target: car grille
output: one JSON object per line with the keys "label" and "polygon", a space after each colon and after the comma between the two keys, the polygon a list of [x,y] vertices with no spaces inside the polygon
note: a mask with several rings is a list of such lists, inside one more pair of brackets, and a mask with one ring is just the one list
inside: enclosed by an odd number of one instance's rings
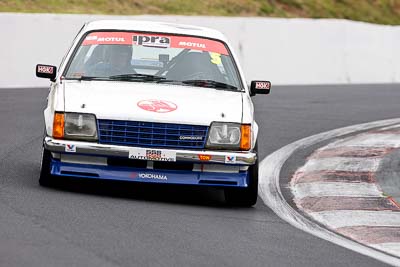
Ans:
{"label": "car grille", "polygon": [[108,144],[129,146],[150,147],[172,148],[191,149],[201,149],[205,147],[205,144],[208,130],[208,126],[201,126],[177,124],[158,123],[148,122],[125,121],[115,120],[98,120],[99,134],[99,144]]}

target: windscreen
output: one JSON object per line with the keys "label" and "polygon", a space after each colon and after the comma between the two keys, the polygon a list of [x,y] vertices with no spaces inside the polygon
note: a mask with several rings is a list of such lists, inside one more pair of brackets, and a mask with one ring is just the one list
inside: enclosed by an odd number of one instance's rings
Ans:
{"label": "windscreen", "polygon": [[177,83],[208,87],[241,90],[241,85],[234,62],[225,44],[219,41],[205,38],[188,36],[160,34],[137,32],[92,32],[85,37],[65,72],[65,79],[108,79],[129,81]]}

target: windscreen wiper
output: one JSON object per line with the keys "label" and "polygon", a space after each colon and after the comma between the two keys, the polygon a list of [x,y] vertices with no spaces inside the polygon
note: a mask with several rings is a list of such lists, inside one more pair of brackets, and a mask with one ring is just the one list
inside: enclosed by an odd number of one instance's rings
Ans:
{"label": "windscreen wiper", "polygon": [[188,85],[201,86],[199,87],[217,88],[233,90],[238,90],[238,88],[232,85],[221,82],[216,81],[212,80],[185,80],[181,82]]}
{"label": "windscreen wiper", "polygon": [[174,84],[189,86],[189,84],[186,84],[179,80],[163,79],[158,81],[157,82],[157,83],[161,83]]}
{"label": "windscreen wiper", "polygon": [[109,80],[109,78],[108,77],[104,77],[90,76],[86,76],[85,75],[75,78],[65,78],[68,80],[79,80],[79,81],[83,80],[87,81],[94,80]]}
{"label": "windscreen wiper", "polygon": [[114,80],[125,80],[131,81],[129,80],[138,81],[156,81],[165,80],[165,78],[160,76],[147,74],[131,73],[132,74],[127,74],[113,75],[108,77],[109,79]]}

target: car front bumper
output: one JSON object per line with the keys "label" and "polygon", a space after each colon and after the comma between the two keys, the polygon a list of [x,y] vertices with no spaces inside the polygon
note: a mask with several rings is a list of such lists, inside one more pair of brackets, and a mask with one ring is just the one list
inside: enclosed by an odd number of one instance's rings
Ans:
{"label": "car front bumper", "polygon": [[[46,137],[44,141],[44,148],[49,151],[58,156],[52,158],[50,171],[53,176],[64,176],[101,179],[130,181],[141,182],[215,186],[232,187],[248,187],[249,173],[248,167],[256,163],[257,154],[252,152],[193,151],[185,150],[170,150],[176,152],[176,164],[183,163],[181,164],[193,163],[194,168],[190,170],[170,169],[153,169],[151,164],[147,167],[117,166],[107,165],[107,158],[117,158],[128,159],[130,147],[100,144],[88,142],[61,140]],[[236,161],[227,163],[227,157],[234,157]],[[198,155],[204,155],[209,156],[206,161]],[[71,159],[76,158],[77,160],[70,161]],[[73,146],[73,152],[70,151]]]}
{"label": "car front bumper", "polygon": [[[121,157],[128,158],[130,147],[122,146],[100,144],[91,142],[74,141],[54,139],[50,137],[45,137],[44,142],[44,148],[52,152],[59,153],[72,153],[98,156],[113,157]],[[256,162],[257,154],[253,152],[238,152],[205,150],[193,151],[187,150],[161,149],[164,151],[172,151],[176,152],[176,161],[179,162],[217,163],[223,164],[246,165],[252,165]],[[200,155],[210,156],[211,158],[205,162],[206,161],[200,159]],[[235,158],[235,161],[231,163],[227,163],[227,157],[231,157]],[[68,152],[67,146],[74,146],[74,152]]]}

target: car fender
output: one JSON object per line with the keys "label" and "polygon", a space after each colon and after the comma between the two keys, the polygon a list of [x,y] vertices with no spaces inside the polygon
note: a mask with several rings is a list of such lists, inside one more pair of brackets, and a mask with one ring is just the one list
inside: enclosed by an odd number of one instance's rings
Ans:
{"label": "car fender", "polygon": [[44,111],[45,127],[46,135],[48,136],[52,136],[53,126],[54,113],[57,111],[64,112],[65,108],[64,107],[64,93],[63,86],[62,86],[57,82],[51,85],[47,101],[47,105]]}
{"label": "car fender", "polygon": [[242,113],[243,111],[242,118],[242,123],[245,124],[251,124],[252,140],[252,144],[251,149],[254,149],[257,138],[258,132],[258,125],[254,119],[254,106],[252,101],[251,98],[248,93],[242,93]]}

